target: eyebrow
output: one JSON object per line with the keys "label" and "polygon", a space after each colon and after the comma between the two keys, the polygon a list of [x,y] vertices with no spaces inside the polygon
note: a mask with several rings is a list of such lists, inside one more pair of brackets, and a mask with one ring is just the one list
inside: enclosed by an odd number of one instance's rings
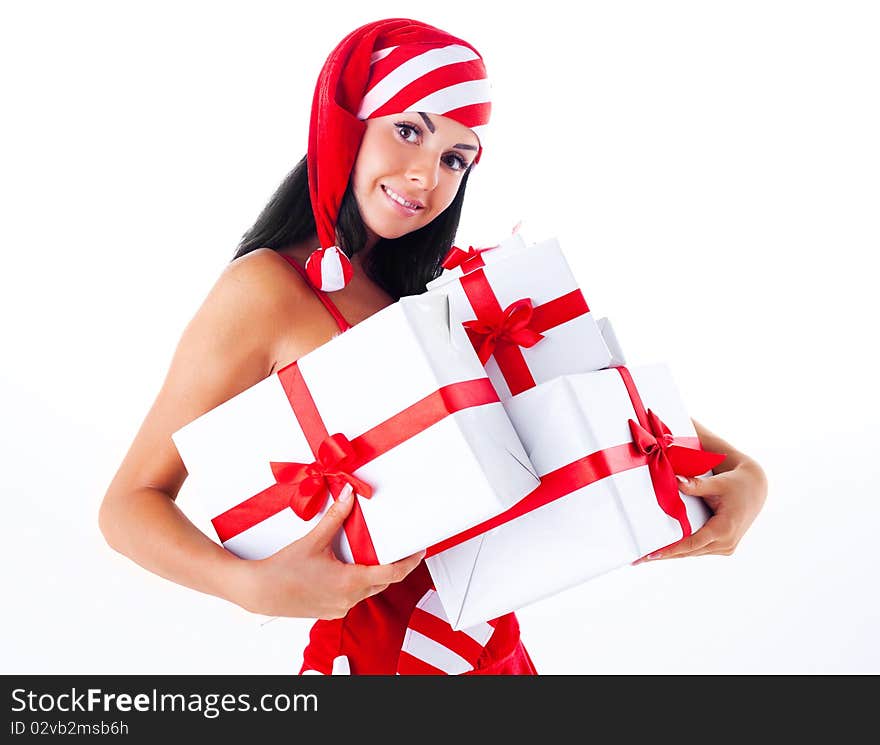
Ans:
{"label": "eyebrow", "polygon": [[[423,120],[429,131],[433,134],[435,131],[435,125],[425,112],[417,112]],[[478,147],[472,145],[459,143],[452,147],[468,150],[477,151]]]}
{"label": "eyebrow", "polygon": [[422,112],[418,112],[420,116],[429,130],[433,134],[435,131],[435,126],[432,121],[427,115],[426,113]]}

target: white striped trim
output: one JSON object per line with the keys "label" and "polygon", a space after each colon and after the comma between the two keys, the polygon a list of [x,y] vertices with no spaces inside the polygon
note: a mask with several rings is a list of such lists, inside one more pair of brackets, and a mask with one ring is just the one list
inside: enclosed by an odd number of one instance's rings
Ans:
{"label": "white striped trim", "polygon": [[481,623],[479,624],[465,629],[461,629],[461,631],[469,636],[482,646],[485,647],[495,630],[489,623]]}
{"label": "white striped trim", "polygon": [[[447,623],[449,623],[442,606],[439,595],[435,590],[429,589],[416,606]],[[468,628],[459,630],[469,636],[480,645],[485,647],[494,632],[494,628],[489,624],[484,622]]]}
{"label": "white striped trim", "polygon": [[416,606],[417,607],[431,614],[444,621],[448,621],[438,594],[435,590],[429,589]]}
{"label": "white striped trim", "polygon": [[481,79],[462,82],[443,88],[408,106],[408,110],[431,112],[441,115],[465,106],[490,102],[490,87],[488,79]]}
{"label": "white striped trim", "polygon": [[[332,675],[350,675],[350,665],[347,656],[343,655],[335,657],[332,664]],[[325,675],[321,672],[313,669],[306,669],[300,674],[305,675]]]}
{"label": "white striped trim", "polygon": [[349,675],[351,674],[349,661],[347,656],[341,655],[334,658],[332,668],[332,675]]}
{"label": "white striped trim", "polygon": [[[435,48],[404,62],[380,80],[365,95],[357,115],[359,119],[365,119],[395,96],[406,86],[434,70],[452,64],[478,59],[478,55],[472,50],[461,45],[454,44],[445,47]],[[412,107],[406,107],[412,110],[426,110]],[[435,114],[441,112],[433,110]]]}
{"label": "white striped trim", "polygon": [[407,635],[407,643],[404,647],[404,651],[421,660],[441,670],[450,675],[462,674],[473,669],[472,665],[466,660],[448,648],[434,640],[416,631],[410,629]]}

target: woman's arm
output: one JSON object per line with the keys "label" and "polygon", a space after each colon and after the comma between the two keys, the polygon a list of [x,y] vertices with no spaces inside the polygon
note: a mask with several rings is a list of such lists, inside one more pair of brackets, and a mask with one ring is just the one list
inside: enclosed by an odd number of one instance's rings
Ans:
{"label": "woman's arm", "polygon": [[672,545],[641,558],[635,564],[645,561],[711,554],[731,555],[762,508],[766,499],[768,487],[765,473],[758,463],[694,420],[694,425],[703,448],[707,450],[727,454],[725,460],[713,470],[714,476],[688,479],[678,485],[682,493],[703,498],[715,514],[697,532]]}
{"label": "woman's arm", "polygon": [[325,618],[341,617],[356,602],[403,578],[421,560],[418,555],[390,565],[367,567],[346,565],[335,557],[329,544],[351,507],[352,500],[339,500],[311,532],[265,560],[242,561],[197,529],[174,502],[187,474],[170,436],[177,429],[266,377],[275,363],[279,330],[309,322],[302,314],[304,285],[285,267],[283,259],[267,249],[253,252],[228,265],[181,337],[162,387],[104,497],[99,514],[99,526],[110,546],[150,571],[184,586],[229,600],[251,611],[273,615]]}

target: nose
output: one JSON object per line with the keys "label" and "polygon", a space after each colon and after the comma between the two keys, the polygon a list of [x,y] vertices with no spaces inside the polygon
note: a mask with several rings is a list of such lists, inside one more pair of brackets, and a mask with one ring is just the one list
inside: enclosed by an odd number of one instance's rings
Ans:
{"label": "nose", "polygon": [[439,179],[439,172],[441,163],[439,154],[431,152],[428,148],[422,148],[409,164],[407,171],[407,179],[413,184],[424,190],[429,191],[433,190],[437,186]]}

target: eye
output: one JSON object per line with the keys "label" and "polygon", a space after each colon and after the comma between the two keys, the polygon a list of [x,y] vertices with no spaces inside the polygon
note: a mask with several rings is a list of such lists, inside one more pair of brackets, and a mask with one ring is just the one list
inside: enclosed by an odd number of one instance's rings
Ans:
{"label": "eye", "polygon": [[[419,144],[423,133],[421,128],[414,123],[407,121],[394,122],[398,136],[404,141],[411,144]],[[462,172],[466,170],[470,164],[466,158],[456,152],[452,152],[447,154],[443,157],[443,161],[447,167],[456,172]]]}
{"label": "eye", "polygon": [[455,171],[462,171],[466,170],[469,164],[465,158],[456,153],[451,153],[444,157],[446,165]]}
{"label": "eye", "polygon": [[397,129],[398,135],[405,141],[413,143],[416,143],[421,135],[421,130],[417,125],[407,122],[398,122],[394,125]]}

